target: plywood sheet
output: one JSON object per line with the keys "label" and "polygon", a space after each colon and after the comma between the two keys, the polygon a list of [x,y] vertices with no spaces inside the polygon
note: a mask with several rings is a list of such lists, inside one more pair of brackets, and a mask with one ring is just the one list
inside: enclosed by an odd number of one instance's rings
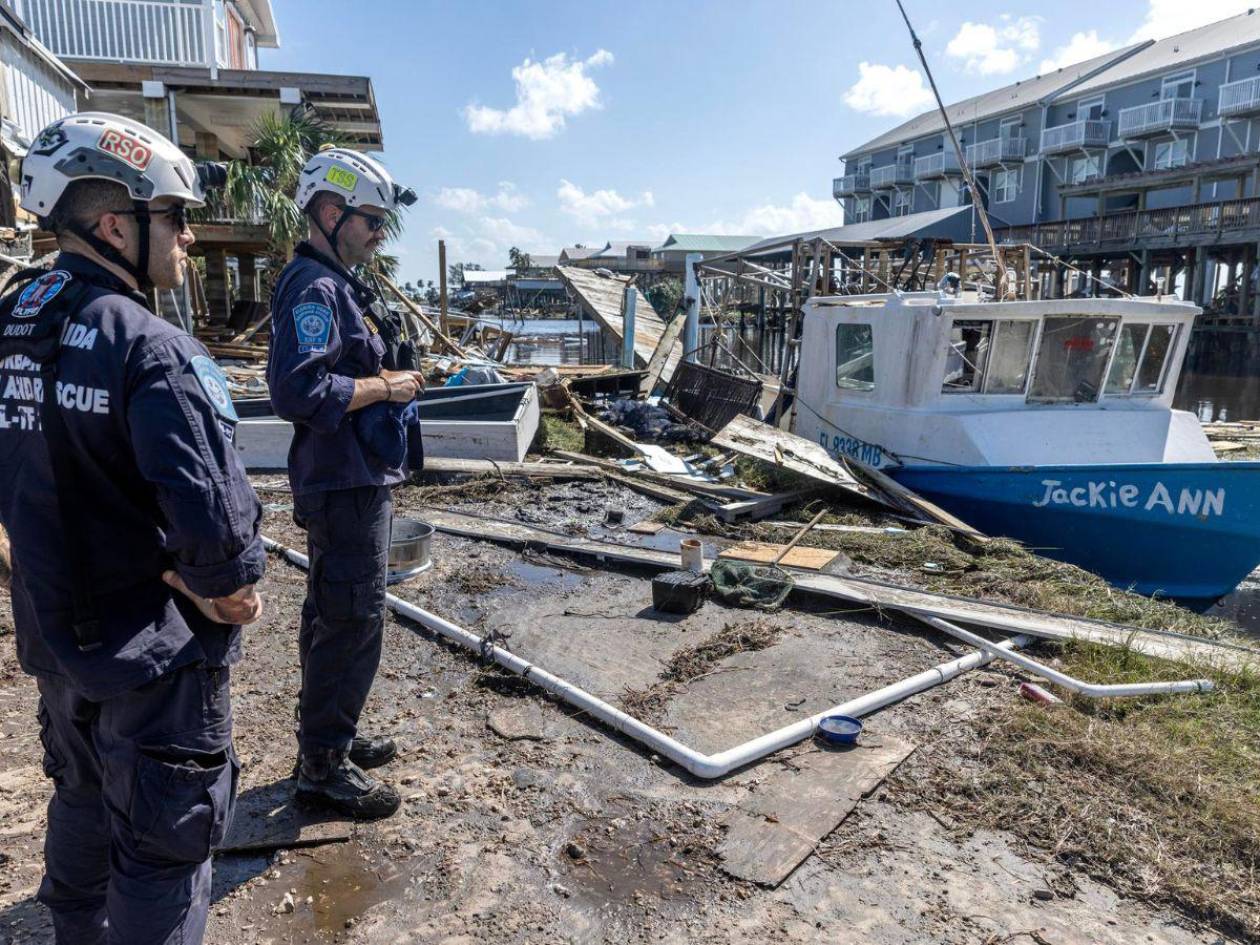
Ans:
{"label": "plywood sheet", "polygon": [[777,886],[811,853],[821,841],[915,749],[912,744],[887,736],[843,751],[819,749],[796,756],[788,768],[764,782],[725,817],[726,836],[718,848],[723,870],[735,877],[768,886]]}
{"label": "plywood sheet", "polygon": [[[783,552],[785,545],[750,541],[745,541],[719,552],[719,557],[769,564]],[[799,546],[790,550],[779,564],[809,570],[820,570],[832,562],[840,553],[834,550]]]}
{"label": "plywood sheet", "polygon": [[226,837],[215,853],[261,852],[278,849],[287,849],[346,841],[350,838],[352,825],[349,820],[330,813],[298,806],[294,800],[292,780],[285,780],[243,791],[238,797],[232,822]]}

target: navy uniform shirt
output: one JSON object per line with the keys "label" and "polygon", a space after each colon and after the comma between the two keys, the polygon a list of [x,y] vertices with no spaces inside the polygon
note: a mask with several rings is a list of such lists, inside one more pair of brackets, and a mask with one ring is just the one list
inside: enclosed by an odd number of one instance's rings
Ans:
{"label": "navy uniform shirt", "polygon": [[267,374],[272,405],[278,417],[294,422],[295,431],[289,454],[289,479],[295,495],[374,485],[392,485],[405,479],[403,469],[384,465],[360,443],[346,410],[354,393],[354,379],[379,375],[386,347],[363,314],[373,293],[330,260],[324,259],[304,244],[279,277],[272,298],[272,329]]}
{"label": "navy uniform shirt", "polygon": [[[261,508],[232,442],[236,418],[222,374],[199,342],[153,314],[111,273],[82,256],[63,252],[52,268],[90,286],[62,333],[57,396],[87,517],[63,535],[49,452],[40,425],[41,384],[37,365],[22,354],[0,355],[0,521],[11,537],[13,603],[19,661],[30,674],[65,677],[90,700],[106,699],[189,663],[223,666],[238,659],[240,629],[210,622],[161,580],[162,571],[175,569],[194,593],[219,598],[262,579],[265,557],[259,536]],[[99,649],[81,652],[72,628],[71,595],[75,570],[69,562],[68,541],[82,546],[103,643]]]}

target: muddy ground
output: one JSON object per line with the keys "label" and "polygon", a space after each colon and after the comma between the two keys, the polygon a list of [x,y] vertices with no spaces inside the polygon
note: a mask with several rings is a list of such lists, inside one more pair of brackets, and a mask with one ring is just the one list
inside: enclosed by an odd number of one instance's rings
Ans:
{"label": "muddy ground", "polygon": [[[415,626],[389,616],[380,674],[365,713],[363,728],[399,739],[402,756],[382,772],[406,798],[402,812],[384,823],[354,827],[345,842],[217,858],[208,943],[734,942],[903,943],[1210,943],[1230,940],[1177,914],[1124,898],[1020,842],[1000,824],[964,824],[934,813],[915,789],[916,751],[900,766],[895,789],[885,783],[864,800],[778,888],[764,888],[726,875],[718,851],[726,813],[771,790],[791,804],[791,781],[803,754],[824,750],[808,741],[716,783],[701,782]],[[439,534],[433,541],[434,568],[394,592],[466,627],[503,634],[512,650],[612,702],[653,685],[670,657],[733,624],[760,619],[782,632],[772,647],[725,657],[708,673],[673,689],[661,709],[661,723],[682,741],[705,751],[720,750],[963,653],[917,624],[819,605],[763,616],[710,603],[684,620],[653,612],[648,573],[588,568],[575,562]],[[35,902],[49,784],[42,777],[35,719],[36,686],[15,665],[9,599],[0,593],[0,943],[51,943],[47,913]],[[285,810],[291,788],[293,707],[298,686],[296,628],[305,575],[273,558],[264,589],[267,615],[247,633],[247,658],[234,670],[233,689],[243,797],[254,809]],[[1019,676],[997,666],[971,673],[870,717],[862,740],[871,747],[898,738],[919,746],[957,745],[960,766],[975,747],[957,733],[1015,701]],[[628,523],[655,512],[654,502],[604,482],[534,485],[468,499],[453,489],[432,501],[553,527],[588,528],[611,507],[625,510]],[[263,491],[269,536],[304,549],[283,491]],[[411,486],[398,493],[399,511],[415,508],[421,497]]]}

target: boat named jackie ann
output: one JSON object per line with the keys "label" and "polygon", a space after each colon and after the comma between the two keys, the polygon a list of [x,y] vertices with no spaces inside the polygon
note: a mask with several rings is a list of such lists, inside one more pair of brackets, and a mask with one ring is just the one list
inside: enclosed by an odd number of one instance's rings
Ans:
{"label": "boat named jackie ann", "polygon": [[840,455],[877,467],[985,533],[1014,537],[1040,553],[1082,565],[1122,587],[1179,598],[1210,599],[1228,593],[1260,563],[1260,463],[1218,462],[1196,416],[1171,406],[1198,307],[1162,297],[987,302],[943,292],[815,297],[805,307],[794,431]]}

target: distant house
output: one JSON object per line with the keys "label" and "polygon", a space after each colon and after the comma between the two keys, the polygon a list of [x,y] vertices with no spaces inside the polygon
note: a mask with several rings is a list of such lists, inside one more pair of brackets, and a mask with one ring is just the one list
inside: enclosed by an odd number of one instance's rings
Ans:
{"label": "distant house", "polygon": [[31,142],[46,125],[75,111],[78,99],[87,97],[89,90],[85,82],[39,41],[14,10],[6,3],[0,0],[0,158],[0,183],[6,194],[0,201],[0,227],[16,227],[20,213],[16,207],[18,181],[9,181],[9,163],[23,158]]}
{"label": "distant house", "polygon": [[478,289],[502,289],[507,285],[509,270],[474,270],[464,269],[462,276],[464,287]]}
{"label": "distant house", "polygon": [[587,268],[606,268],[615,272],[652,272],[661,270],[661,264],[652,258],[652,244],[647,241],[610,241],[596,247],[566,247],[560,254],[559,265]]}
{"label": "distant house", "polygon": [[544,255],[528,254],[530,266],[520,269],[508,267],[516,279],[542,279],[555,278],[555,267],[560,264],[560,256]]}
{"label": "distant house", "polygon": [[682,273],[686,256],[693,253],[699,253],[705,259],[741,250],[761,240],[760,236],[737,236],[694,234],[671,234],[660,246],[651,251],[652,257],[661,262],[665,270],[674,273]]}

